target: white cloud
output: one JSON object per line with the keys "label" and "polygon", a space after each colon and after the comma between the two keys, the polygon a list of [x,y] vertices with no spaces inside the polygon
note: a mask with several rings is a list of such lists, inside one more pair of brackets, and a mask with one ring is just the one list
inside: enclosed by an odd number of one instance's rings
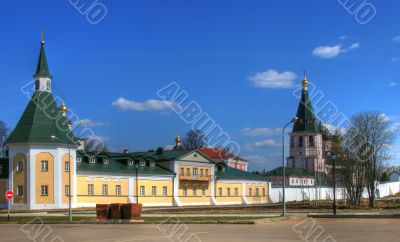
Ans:
{"label": "white cloud", "polygon": [[344,40],[347,39],[347,36],[343,35],[339,37],[340,40]]}
{"label": "white cloud", "polygon": [[349,50],[351,50],[356,49],[360,47],[360,43],[356,42],[357,43],[353,43],[349,48]]}
{"label": "white cloud", "polygon": [[313,55],[321,58],[325,58],[325,59],[337,57],[339,54],[348,52],[348,51],[360,48],[360,43],[356,42],[349,46],[351,47],[346,48],[339,44],[331,46],[321,46],[314,49],[312,53]]}
{"label": "white cloud", "polygon": [[112,105],[120,109],[125,110],[146,111],[172,111],[174,107],[178,108],[178,105],[172,102],[168,101],[164,101],[160,100],[150,99],[144,102],[139,102],[128,100],[122,97],[121,97],[112,103]]}
{"label": "white cloud", "polygon": [[394,57],[390,60],[393,62],[396,62],[400,60],[400,58],[396,57]]}
{"label": "white cloud", "polygon": [[294,82],[296,75],[295,73],[288,71],[280,73],[273,69],[271,69],[264,72],[262,72],[255,74],[255,75],[248,78],[254,87],[267,88],[293,88],[296,86]]}
{"label": "white cloud", "polygon": [[253,143],[245,144],[244,146],[245,150],[254,150],[266,147],[277,147],[282,145],[275,140],[271,139],[265,139],[267,140],[258,141]]}
{"label": "white cloud", "polygon": [[393,39],[392,40],[397,43],[400,43],[400,35],[393,37]]}
{"label": "white cloud", "polygon": [[273,128],[250,128],[248,127],[241,130],[242,135],[247,136],[253,137],[260,136],[268,136],[278,134],[282,131],[281,130],[280,128],[271,129]]}
{"label": "white cloud", "polygon": [[397,82],[393,81],[394,82],[390,82],[389,85],[390,87],[394,87],[397,86]]}
{"label": "white cloud", "polygon": [[83,120],[79,120],[73,124],[77,126],[80,125],[82,125],[87,127],[91,127],[106,126],[107,124],[107,123],[99,121],[95,121],[90,119],[81,119]]}
{"label": "white cloud", "polygon": [[314,49],[312,54],[315,56],[317,56],[323,58],[331,58],[335,57],[339,55],[341,51],[341,45],[336,45],[332,46],[321,46]]}

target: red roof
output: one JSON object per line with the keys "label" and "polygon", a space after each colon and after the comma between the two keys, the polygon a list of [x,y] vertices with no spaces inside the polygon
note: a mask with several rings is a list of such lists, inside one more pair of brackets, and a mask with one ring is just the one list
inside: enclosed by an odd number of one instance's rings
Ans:
{"label": "red roof", "polygon": [[220,158],[225,159],[231,159],[235,160],[246,161],[246,162],[248,161],[244,159],[239,156],[236,156],[225,151],[221,149],[217,148],[200,148],[199,151],[211,159],[216,159]]}

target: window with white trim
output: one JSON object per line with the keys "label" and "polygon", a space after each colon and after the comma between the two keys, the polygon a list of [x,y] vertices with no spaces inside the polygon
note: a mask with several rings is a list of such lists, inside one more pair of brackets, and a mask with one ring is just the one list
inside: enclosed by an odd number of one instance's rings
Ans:
{"label": "window with white trim", "polygon": [[192,189],[192,194],[193,196],[197,196],[197,185],[195,184],[193,184]]}
{"label": "window with white trim", "polygon": [[144,167],[145,165],[146,167],[146,162],[144,161],[140,161],[140,166]]}
{"label": "window with white trim", "polygon": [[108,165],[109,163],[109,159],[104,159],[103,162],[103,164]]}
{"label": "window with white trim", "polygon": [[234,188],[234,196],[236,196],[237,198],[238,194],[238,188]]}
{"label": "window with white trim", "polygon": [[198,168],[193,168],[193,174],[195,177],[198,173]]}
{"label": "window with white trim", "polygon": [[262,190],[262,195],[265,196],[266,196],[266,189],[264,187]]}
{"label": "window with white trim", "polygon": [[227,196],[231,196],[231,192],[230,194],[231,191],[230,188],[227,188]]}
{"label": "window with white trim", "polygon": [[46,185],[42,185],[41,188],[41,196],[48,196],[48,186]]}
{"label": "window with white trim", "polygon": [[153,198],[155,196],[157,196],[157,187],[156,186],[152,186],[152,194]]}
{"label": "window with white trim", "polygon": [[128,166],[133,166],[134,165],[134,161],[132,160],[128,160]]}
{"label": "window with white trim", "polygon": [[88,184],[88,194],[89,196],[93,196],[94,194],[94,184]]}
{"label": "window with white trim", "polygon": [[186,171],[187,171],[186,174],[188,176],[192,175],[190,173],[190,168],[187,168]]}
{"label": "window with white trim", "polygon": [[145,196],[145,186],[140,186],[140,196]]}
{"label": "window with white trim", "polygon": [[180,175],[183,176],[184,176],[184,168],[180,168]]}
{"label": "window with white trim", "polygon": [[64,166],[64,168],[65,172],[69,172],[70,168],[70,162],[69,161],[65,161]]}
{"label": "window with white trim", "polygon": [[168,191],[167,186],[163,186],[163,196],[167,197],[166,196],[168,195]]}
{"label": "window with white trim", "polygon": [[187,196],[187,191],[188,185],[185,183],[183,186],[183,196]]}
{"label": "window with white trim", "polygon": [[205,197],[206,195],[206,184],[202,184],[202,189],[201,187],[202,191],[202,196]]}
{"label": "window with white trim", "polygon": [[117,196],[121,196],[121,185],[116,185],[115,191],[115,195]]}
{"label": "window with white trim", "polygon": [[206,174],[206,177],[210,176],[209,175],[209,170],[207,169],[205,170]]}
{"label": "window with white trim", "polygon": [[42,160],[41,163],[41,172],[48,172],[48,161],[46,160]]}
{"label": "window with white trim", "polygon": [[90,163],[94,164],[95,162],[96,164],[96,158],[90,158]]}
{"label": "window with white trim", "polygon": [[69,196],[70,194],[70,186],[69,185],[65,185],[64,188],[64,190],[65,196]]}
{"label": "window with white trim", "polygon": [[203,177],[204,175],[204,170],[202,169],[200,169],[200,177]]}
{"label": "window with white trim", "polygon": [[23,186],[22,185],[18,185],[17,188],[17,196],[21,197],[21,195],[22,197],[24,193],[23,189]]}
{"label": "window with white trim", "polygon": [[250,196],[254,195],[252,193],[252,188],[249,188],[249,196]]}
{"label": "window with white trim", "polygon": [[218,189],[219,193],[218,191],[220,197],[221,196],[223,195],[222,188],[220,188]]}
{"label": "window with white trim", "polygon": [[108,196],[108,185],[107,184],[103,184],[102,187],[102,195],[104,196]]}
{"label": "window with white trim", "polygon": [[18,173],[21,173],[23,170],[23,165],[24,167],[23,161],[19,161],[18,160],[16,169]]}

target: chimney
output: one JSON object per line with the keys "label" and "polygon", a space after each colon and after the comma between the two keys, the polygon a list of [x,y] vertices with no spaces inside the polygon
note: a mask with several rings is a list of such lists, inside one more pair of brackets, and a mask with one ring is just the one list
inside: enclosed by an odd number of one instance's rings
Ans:
{"label": "chimney", "polygon": [[129,150],[128,149],[124,149],[123,152],[124,154],[128,154],[129,152]]}

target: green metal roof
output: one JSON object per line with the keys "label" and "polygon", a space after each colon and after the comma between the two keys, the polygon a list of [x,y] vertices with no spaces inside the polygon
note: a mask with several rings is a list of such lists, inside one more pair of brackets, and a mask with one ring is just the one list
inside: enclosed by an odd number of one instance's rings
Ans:
{"label": "green metal roof", "polygon": [[[286,166],[285,171],[285,175],[288,176],[313,176],[311,177],[315,176],[302,169],[294,168],[287,168]],[[267,176],[283,176],[283,168],[281,167],[279,167],[270,171],[265,174]]]}
{"label": "green metal roof", "polygon": [[[7,144],[18,143],[52,143],[76,144],[75,139],[72,132],[69,130],[68,125],[69,120],[61,114],[52,94],[49,92],[35,92],[15,128],[6,141]],[[51,138],[53,135],[57,137],[57,141]]]}
{"label": "green metal roof", "polygon": [[41,46],[39,58],[37,68],[35,73],[33,76],[35,79],[39,77],[45,77],[52,78],[52,76],[51,76],[47,62],[47,60],[44,46],[45,44],[43,40],[41,42]]}
{"label": "green metal roof", "polygon": [[223,168],[225,168],[225,170],[217,169],[216,176],[219,178],[217,179],[228,180],[247,180],[258,181],[262,181],[266,182],[267,181],[266,177],[258,175],[248,172],[237,169],[227,166],[223,165]]}
{"label": "green metal roof", "polygon": [[[83,160],[77,163],[77,171],[92,171],[101,172],[124,173],[136,173],[136,167],[127,165],[127,160],[145,161],[149,161],[148,157],[144,158],[140,156],[136,156],[131,154],[106,152],[98,154],[94,154],[90,153],[87,154],[81,151],[78,151],[78,156],[84,157],[85,156],[92,157],[96,158],[96,163],[92,163]],[[174,175],[175,173],[167,169],[157,165],[153,166],[146,164],[146,166],[138,166],[138,174],[166,175]],[[97,160],[100,157],[109,157],[109,164],[105,164]],[[147,153],[146,151],[142,153]]]}
{"label": "green metal roof", "polygon": [[294,124],[292,132],[299,132],[303,131],[310,132],[319,132],[318,122],[317,122],[309,96],[308,89],[304,88],[303,88],[300,102],[298,108],[296,117],[298,118],[297,122]]}

